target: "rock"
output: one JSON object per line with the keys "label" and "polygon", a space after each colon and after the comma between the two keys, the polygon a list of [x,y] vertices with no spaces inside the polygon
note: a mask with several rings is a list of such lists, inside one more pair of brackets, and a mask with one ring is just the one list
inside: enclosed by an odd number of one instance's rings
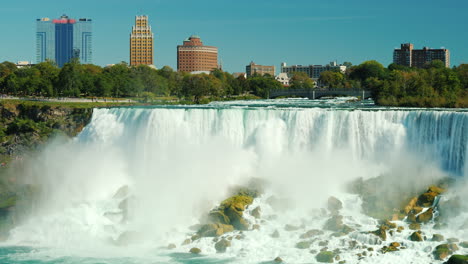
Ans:
{"label": "rock", "polygon": [[433,234],[433,236],[431,240],[431,241],[435,241],[439,242],[444,241],[444,236],[439,234]]}
{"label": "rock", "polygon": [[167,248],[167,249],[172,250],[170,249],[175,249],[176,247],[176,245],[172,243],[168,245]]}
{"label": "rock", "polygon": [[191,239],[185,239],[182,243],[181,245],[187,245],[191,243],[192,242]]}
{"label": "rock", "polygon": [[215,248],[217,252],[218,253],[222,253],[226,252],[227,247],[229,247],[231,246],[231,242],[223,238],[215,244]]}
{"label": "rock", "polygon": [[387,227],[389,229],[393,229],[397,228],[397,225],[396,224],[389,221],[390,220],[386,220],[382,222],[381,225],[383,225]]}
{"label": "rock", "polygon": [[279,230],[275,230],[270,236],[273,238],[279,238],[280,236],[280,235],[278,231]]}
{"label": "rock", "polygon": [[413,197],[415,198],[412,198],[404,208],[403,210],[405,214],[411,213],[409,212],[416,206],[418,199],[418,197]]}
{"label": "rock", "polygon": [[424,207],[428,207],[432,206],[435,199],[435,197],[439,195],[437,192],[432,191],[428,191],[428,192],[421,194],[418,198],[417,205],[420,206]]}
{"label": "rock", "polygon": [[120,187],[113,196],[112,198],[117,199],[122,199],[128,196],[129,192],[129,187],[127,185],[123,185],[125,186]]}
{"label": "rock", "polygon": [[251,215],[257,219],[259,219],[261,216],[261,210],[260,206],[257,206],[253,211],[252,209]]}
{"label": "rock", "polygon": [[243,217],[243,212],[248,205],[252,204],[253,200],[253,196],[241,195],[235,195],[221,202],[220,206],[210,212],[209,216],[214,223],[218,223],[227,225],[231,225],[237,230],[248,230],[249,225]]}
{"label": "rock", "polygon": [[190,239],[193,241],[195,241],[201,238],[201,236],[197,234],[193,235]]}
{"label": "rock", "polygon": [[252,230],[260,230],[260,225],[259,224],[255,224],[252,226]]}
{"label": "rock", "polygon": [[407,217],[406,220],[406,221],[411,223],[415,223],[417,222],[416,219],[416,214],[415,214],[412,212],[410,212]]}
{"label": "rock", "polygon": [[423,213],[419,214],[416,219],[417,222],[420,223],[426,223],[432,220],[433,214],[433,209],[431,208],[429,209]]}
{"label": "rock", "polygon": [[283,262],[282,258],[278,257],[276,257],[273,261],[276,263],[282,263]]}
{"label": "rock", "polygon": [[226,233],[234,231],[234,227],[231,225],[221,224],[217,223],[219,224],[210,224],[202,225],[200,229],[196,233],[201,237],[217,237],[222,235]]}
{"label": "rock", "polygon": [[348,242],[349,245],[349,249],[355,249],[357,247],[358,243],[356,240],[352,240]]}
{"label": "rock", "polygon": [[317,244],[322,247],[323,247],[327,246],[329,242],[327,241],[321,241]]}
{"label": "rock", "polygon": [[439,230],[447,228],[449,226],[445,223],[437,223],[432,227],[436,230]]}
{"label": "rock", "polygon": [[335,215],[328,219],[324,226],[324,229],[332,231],[339,231],[343,228],[343,224],[344,225],[342,220],[343,218],[343,216],[339,215]]}
{"label": "rock", "polygon": [[315,257],[317,261],[323,263],[333,263],[334,261],[335,254],[333,252],[329,251],[323,251],[319,253]]}
{"label": "rock", "polygon": [[404,227],[402,226],[398,226],[397,228],[397,232],[400,233],[404,230]]}
{"label": "rock", "polygon": [[409,225],[409,229],[414,230],[420,230],[421,227],[420,224],[416,223],[413,223]]}
{"label": "rock", "polygon": [[286,224],[284,228],[285,231],[296,231],[300,229],[302,228],[299,226],[295,226],[288,224]]}
{"label": "rock", "polygon": [[415,208],[414,206],[410,212],[411,213],[416,215],[422,212],[423,210],[423,208],[418,206],[415,206]]}
{"label": "rock", "polygon": [[309,248],[312,243],[311,241],[302,241],[298,242],[295,246],[296,248],[301,249],[305,249]]}
{"label": "rock", "polygon": [[396,242],[392,242],[392,244],[391,242],[389,246],[397,248],[401,246],[400,243]]}
{"label": "rock", "polygon": [[417,231],[413,233],[412,233],[410,237],[410,240],[413,241],[418,242],[423,241],[423,239],[421,231]]}
{"label": "rock", "polygon": [[459,244],[459,245],[464,248],[468,248],[468,241],[464,241]]}
{"label": "rock", "polygon": [[446,259],[449,255],[453,254],[454,251],[458,250],[458,246],[457,248],[455,244],[440,244],[442,245],[438,245],[433,252],[433,254],[436,260],[442,260]]}
{"label": "rock", "polygon": [[452,255],[446,263],[449,264],[468,264],[468,255]]}
{"label": "rock", "polygon": [[328,210],[332,213],[336,213],[343,208],[342,202],[338,199],[336,197],[330,196],[327,202],[327,206]]}
{"label": "rock", "polygon": [[447,241],[449,243],[458,243],[459,241],[459,239],[457,238],[448,238]]}
{"label": "rock", "polygon": [[194,248],[196,247],[192,248],[189,250],[190,253],[195,254],[200,254],[201,252],[202,251],[198,248]]}
{"label": "rock", "polygon": [[305,239],[313,237],[320,235],[322,235],[325,233],[321,230],[315,229],[311,229],[313,230],[310,230],[300,236],[301,239]]}
{"label": "rock", "polygon": [[370,233],[375,235],[381,238],[382,241],[385,241],[387,236],[386,233],[387,227],[382,225],[383,226],[380,226],[378,230],[370,232]]}
{"label": "rock", "polygon": [[444,193],[446,190],[442,188],[438,187],[434,185],[433,185],[429,187],[427,191],[428,192],[433,192],[439,194],[437,195]]}
{"label": "rock", "polygon": [[335,257],[335,261],[338,261],[342,258],[338,255],[336,256]]}

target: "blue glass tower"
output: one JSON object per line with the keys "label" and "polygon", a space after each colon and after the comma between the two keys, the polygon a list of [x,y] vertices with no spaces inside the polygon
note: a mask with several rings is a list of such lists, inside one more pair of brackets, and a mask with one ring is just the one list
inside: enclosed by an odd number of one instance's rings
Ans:
{"label": "blue glass tower", "polygon": [[57,19],[51,20],[47,18],[37,19],[36,48],[37,57],[36,58],[37,63],[43,62],[47,60],[55,61],[59,67],[61,67],[73,58],[79,58],[80,62],[84,64],[88,64],[92,63],[92,19],[81,18],[80,20],[70,19],[66,14]]}

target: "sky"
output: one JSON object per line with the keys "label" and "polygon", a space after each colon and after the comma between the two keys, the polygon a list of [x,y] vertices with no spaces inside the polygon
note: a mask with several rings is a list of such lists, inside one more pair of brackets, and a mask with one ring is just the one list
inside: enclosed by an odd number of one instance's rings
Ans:
{"label": "sky", "polygon": [[468,64],[468,0],[425,0],[394,0],[390,1],[360,0],[192,0],[78,0],[73,1],[57,0],[1,0],[0,11],[0,61],[35,61],[36,19],[44,17],[57,18],[64,14],[72,18],[93,18],[93,63],[103,66],[129,60],[129,36],[136,15],[147,14],[155,36],[155,64],[159,69],[166,65],[175,69],[177,64],[176,47],[192,34],[200,35],[205,45],[219,47],[219,59],[226,72],[242,72],[251,61],[264,65],[275,65],[278,73],[281,61],[291,65],[327,64],[332,61],[342,62],[347,61],[357,64],[367,60],[377,60],[386,66],[392,62],[393,49],[402,43],[411,42],[418,48],[426,46],[433,48],[445,47],[451,51],[451,65]]}

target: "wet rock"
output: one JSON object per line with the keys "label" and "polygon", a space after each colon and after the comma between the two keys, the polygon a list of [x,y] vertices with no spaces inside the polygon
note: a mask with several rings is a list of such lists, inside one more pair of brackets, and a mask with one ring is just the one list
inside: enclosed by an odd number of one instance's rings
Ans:
{"label": "wet rock", "polygon": [[468,264],[468,255],[452,255],[446,263],[449,264]]}
{"label": "wet rock", "polygon": [[260,225],[259,224],[255,224],[252,226],[252,230],[260,230]]}
{"label": "wet rock", "polygon": [[276,257],[273,261],[276,263],[282,263],[283,262],[282,258],[278,257]]}
{"label": "wet rock", "polygon": [[342,202],[338,199],[336,197],[330,196],[327,202],[327,207],[330,212],[334,214],[339,213],[337,212],[343,208]]}
{"label": "wet rock", "polygon": [[327,241],[321,241],[317,244],[322,247],[323,247],[327,246],[329,242]]}
{"label": "wet rock", "polygon": [[181,245],[184,246],[182,245],[187,245],[191,243],[192,242],[191,239],[185,239],[182,243]]}
{"label": "wet rock", "polygon": [[234,227],[231,225],[221,224],[217,223],[219,224],[208,224],[201,226],[201,227],[197,232],[197,234],[201,237],[217,237],[222,235],[226,233],[234,231]]}
{"label": "wet rock", "polygon": [[194,248],[196,247],[192,248],[189,250],[190,253],[195,254],[200,254],[201,252],[202,251],[198,248]]}
{"label": "wet rock", "polygon": [[176,247],[176,245],[172,243],[168,245],[167,248],[167,249],[172,250],[170,249],[175,249]]}
{"label": "wet rock", "polygon": [[197,234],[193,235],[190,239],[193,241],[195,241],[201,238],[201,236]]}
{"label": "wet rock", "polygon": [[337,263],[341,264],[345,264],[346,262],[347,261],[343,260]]}
{"label": "wet rock", "polygon": [[312,241],[302,241],[298,242],[295,246],[296,248],[301,249],[305,249],[309,248],[312,243]]}
{"label": "wet rock", "polygon": [[439,193],[432,191],[428,191],[425,193],[421,194],[418,198],[417,205],[423,207],[428,207],[432,206],[435,199],[435,197],[439,195]]}
{"label": "wet rock", "polygon": [[448,238],[447,241],[449,243],[458,243],[459,241],[459,239],[457,238]]}
{"label": "wet rock", "polygon": [[308,251],[312,254],[317,254],[318,251],[313,249],[313,250]]}
{"label": "wet rock", "polygon": [[416,197],[412,198],[404,208],[403,210],[405,214],[409,214],[412,209],[416,206],[418,199],[419,198]]}
{"label": "wet rock", "polygon": [[442,260],[446,259],[449,255],[453,254],[454,251],[458,250],[458,247],[454,244],[440,244],[442,245],[438,245],[433,252],[434,258],[437,260]]}
{"label": "wet rock", "polygon": [[278,231],[279,230],[275,230],[270,236],[273,238],[279,238],[280,236],[280,235]]}
{"label": "wet rock", "polygon": [[468,248],[468,241],[464,241],[459,244],[459,245],[464,248]]}
{"label": "wet rock", "polygon": [[436,230],[439,230],[447,228],[449,226],[445,223],[437,223],[432,227]]}
{"label": "wet rock", "polygon": [[417,222],[420,223],[426,223],[432,220],[433,214],[433,209],[431,208],[429,209],[423,213],[419,214],[416,219]]}
{"label": "wet rock", "polygon": [[335,215],[328,219],[324,226],[324,229],[332,231],[340,231],[343,227],[343,216],[339,215]]}
{"label": "wet rock", "polygon": [[215,244],[215,248],[217,252],[218,253],[222,253],[226,252],[227,247],[229,247],[231,246],[231,242],[223,238],[224,239],[222,239],[216,243]]}
{"label": "wet rock", "polygon": [[421,228],[420,224],[418,223],[413,223],[409,225],[409,229],[414,230],[420,230]]}
{"label": "wet rock", "polygon": [[238,194],[240,195],[235,195],[223,201],[220,206],[210,212],[209,216],[214,223],[224,224],[227,225],[231,225],[237,230],[248,230],[249,225],[243,217],[243,213],[247,206],[253,203],[253,196],[242,195]]}
{"label": "wet rock", "polygon": [[410,237],[410,240],[413,241],[418,242],[423,241],[423,239],[421,231],[417,231],[413,233],[412,233]]}
{"label": "wet rock", "polygon": [[329,251],[323,251],[319,253],[315,257],[317,261],[323,263],[333,263],[334,261],[335,254],[333,252]]}
{"label": "wet rock", "polygon": [[251,214],[254,218],[259,219],[261,216],[261,209],[259,205],[258,207],[257,207],[253,210],[252,210]]}
{"label": "wet rock", "polygon": [[423,208],[418,206],[414,206],[416,207],[413,207],[410,213],[415,214],[415,215],[421,213],[423,210]]}
{"label": "wet rock", "polygon": [[381,225],[383,225],[387,227],[389,229],[393,229],[397,228],[397,225],[396,224],[389,221],[390,220],[386,220],[382,222],[381,221]]}
{"label": "wet rock", "polygon": [[397,228],[397,232],[400,233],[404,230],[404,227],[402,226],[398,226]]}
{"label": "wet rock", "polygon": [[431,241],[435,241],[439,242],[444,241],[444,236],[439,234],[433,234],[433,236],[431,240]]}
{"label": "wet rock", "polygon": [[357,247],[358,246],[358,242],[356,240],[352,240],[348,242],[349,245],[349,249],[353,249]]}
{"label": "wet rock", "polygon": [[321,230],[315,229],[311,229],[313,230],[310,230],[300,236],[301,239],[305,239],[314,237],[319,235],[323,235],[325,233]]}
{"label": "wet rock", "polygon": [[386,231],[387,229],[387,227],[382,225],[383,226],[380,226],[378,230],[370,232],[370,233],[375,235],[379,237],[383,241],[385,241],[387,237]]}

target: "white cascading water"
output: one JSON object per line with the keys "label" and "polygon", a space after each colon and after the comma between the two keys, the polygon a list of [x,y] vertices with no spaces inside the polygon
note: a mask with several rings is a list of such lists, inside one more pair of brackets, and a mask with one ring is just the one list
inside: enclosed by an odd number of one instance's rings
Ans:
{"label": "white cascading water", "polygon": [[[8,243],[56,249],[46,254],[57,256],[123,257],[154,258],[156,248],[172,243],[178,244],[176,251],[186,252],[193,246],[200,247],[205,254],[218,258],[237,257],[239,262],[258,263],[280,256],[292,263],[308,263],[316,261],[311,253],[293,248],[300,233],[281,232],[281,238],[274,240],[269,235],[275,230],[280,230],[288,223],[320,229],[327,218],[312,210],[323,207],[327,198],[332,194],[343,200],[345,221],[363,231],[375,230],[376,220],[360,214],[360,199],[343,191],[344,184],[358,177],[370,178],[383,174],[391,175],[398,181],[412,179],[423,186],[448,173],[457,176],[466,176],[468,168],[468,112],[387,110],[386,111],[313,109],[215,108],[129,108],[95,109],[91,122],[73,142],[51,144],[32,164],[28,181],[41,185],[42,195],[35,205],[33,212],[12,231]],[[217,254],[210,239],[204,239],[187,246],[178,246],[190,234],[189,226],[198,223],[200,218],[227,195],[229,187],[245,182],[252,177],[262,178],[271,182],[267,194],[256,200],[249,210],[260,204],[264,216],[277,214],[265,201],[271,193],[290,199],[290,209],[273,221],[262,221],[260,230],[246,232],[246,239],[234,242],[226,254]],[[365,261],[369,263],[401,263],[401,257],[412,263],[427,263],[433,261],[425,249],[429,242],[422,242],[398,253],[369,257]],[[136,238],[128,246],[116,246],[120,234],[132,231]],[[349,263],[357,263],[356,252],[351,251],[339,255]],[[372,243],[375,238],[358,233],[350,235],[358,241]],[[118,204],[129,196],[128,221]],[[335,248],[344,243],[339,237],[329,240],[329,248]],[[129,186],[129,193],[117,198],[112,197],[123,186]],[[396,235],[394,240],[407,243],[408,231]],[[468,232],[446,231],[463,239],[468,239]],[[172,257],[160,249],[160,261],[171,261]]]}

